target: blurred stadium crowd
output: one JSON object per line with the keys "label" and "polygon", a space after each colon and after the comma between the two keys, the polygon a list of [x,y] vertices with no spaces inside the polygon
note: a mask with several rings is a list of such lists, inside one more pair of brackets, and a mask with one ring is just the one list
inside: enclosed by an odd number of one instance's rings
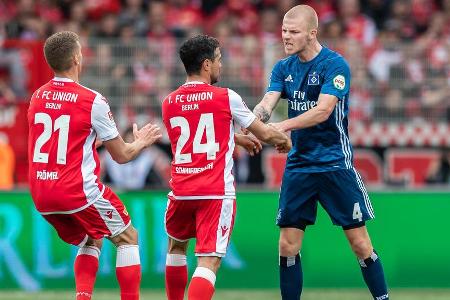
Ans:
{"label": "blurred stadium crowd", "polygon": [[[344,55],[352,68],[352,80],[350,121],[365,125],[382,122],[397,124],[414,122],[422,124],[449,124],[450,116],[450,0],[203,0],[0,0],[0,109],[26,102],[36,86],[31,83],[38,78],[47,80],[49,75],[40,75],[43,69],[35,66],[35,53],[41,55],[42,43],[32,50],[33,42],[43,42],[53,31],[72,30],[81,36],[83,46],[84,68],[82,83],[100,92],[109,99],[118,127],[125,132],[130,123],[160,122],[160,104],[165,95],[184,81],[184,73],[177,52],[179,42],[184,38],[201,32],[216,36],[222,44],[223,70],[220,85],[229,87],[241,94],[250,107],[254,106],[263,94],[273,64],[284,55],[281,42],[280,28],[283,15],[291,7],[298,4],[308,4],[317,11],[320,19],[319,39],[325,44]],[[444,137],[432,146],[450,146],[450,132],[446,129],[441,132]],[[281,106],[275,119],[286,117],[285,107]],[[248,168],[240,168],[247,179]],[[362,139],[367,134],[361,129]],[[398,131],[391,130],[395,138]],[[0,112],[0,128],[3,117]]]}

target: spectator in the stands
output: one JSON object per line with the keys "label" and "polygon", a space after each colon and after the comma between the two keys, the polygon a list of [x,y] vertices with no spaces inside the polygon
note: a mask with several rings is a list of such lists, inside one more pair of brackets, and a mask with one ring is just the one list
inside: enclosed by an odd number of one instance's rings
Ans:
{"label": "spectator in the stands", "polygon": [[118,22],[116,14],[108,13],[104,15],[103,16],[99,24],[99,27],[96,33],[96,37],[101,38],[114,38],[118,36]]}
{"label": "spectator in the stands", "polygon": [[136,33],[136,36],[144,36],[146,32],[147,26],[146,21],[146,17],[144,11],[144,7],[143,0],[125,0],[125,5],[122,9],[119,15],[118,19],[118,23],[119,27],[132,27],[134,33]]}
{"label": "spectator in the stands", "polygon": [[345,36],[356,40],[361,43],[365,46],[368,47],[372,46],[375,41],[376,36],[377,32],[375,24],[371,18],[361,13],[359,0],[339,0],[338,3],[339,12],[339,16],[342,20],[345,30]]}
{"label": "spectator in the stands", "polygon": [[167,0],[167,8],[166,19],[166,25],[173,34],[177,37],[181,37],[181,38],[189,36],[190,32],[197,29],[202,27],[204,18],[200,9],[193,1],[185,0]]}
{"label": "spectator in the stands", "polygon": [[0,22],[0,73],[5,70],[5,74],[0,79],[1,84],[0,93],[0,97],[11,102],[17,97],[21,98],[25,98],[27,94],[26,90],[26,86],[27,74],[24,67],[22,59],[19,52],[15,49],[5,49],[3,46],[4,41],[6,38],[6,33],[5,28]]}
{"label": "spectator in the stands", "polygon": [[386,29],[386,25],[389,21],[392,25],[393,24],[399,28],[398,33],[400,39],[404,41],[411,40],[416,37],[416,29],[412,18],[411,17],[412,12],[411,11],[411,7],[410,0],[393,0],[389,14],[388,18],[384,20],[383,25],[381,29],[384,30]]}
{"label": "spectator in the stands", "polygon": [[400,38],[399,37],[398,26],[394,22],[387,24],[386,30],[380,33],[380,42],[370,59],[369,64],[369,70],[371,74],[375,79],[377,83],[383,86],[386,86],[390,84],[389,80],[392,78],[390,73],[392,67],[401,63],[403,59],[403,53],[399,43]]}

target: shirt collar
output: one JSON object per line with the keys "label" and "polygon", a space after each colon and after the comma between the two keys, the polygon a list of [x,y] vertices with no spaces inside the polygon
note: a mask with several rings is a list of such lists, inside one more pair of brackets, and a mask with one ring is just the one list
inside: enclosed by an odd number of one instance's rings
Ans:
{"label": "shirt collar", "polygon": [[56,81],[67,82],[74,82],[73,80],[68,78],[62,77],[57,77],[55,76],[52,80]]}
{"label": "shirt collar", "polygon": [[207,84],[205,82],[197,81],[190,81],[185,83],[182,85],[197,84]]}

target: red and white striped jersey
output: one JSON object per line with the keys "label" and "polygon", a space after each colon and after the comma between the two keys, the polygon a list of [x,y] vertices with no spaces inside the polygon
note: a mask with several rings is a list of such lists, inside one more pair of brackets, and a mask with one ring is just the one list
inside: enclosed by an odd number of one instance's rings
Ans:
{"label": "red and white striped jersey", "polygon": [[234,150],[234,120],[242,127],[247,128],[255,120],[255,116],[248,108],[238,94],[230,89],[217,87],[200,82],[188,82],[166,97],[162,105],[162,114],[171,144],[173,156],[170,185],[172,190],[168,195],[178,200],[198,199],[218,199],[235,198],[234,177],[232,173],[233,163],[232,155]]}
{"label": "red and white striped jersey", "polygon": [[83,209],[97,200],[103,193],[104,187],[99,180],[100,165],[95,145],[96,136],[103,141],[113,139],[119,135],[106,99],[99,93],[83,86],[69,79],[56,77],[38,89],[32,96],[28,112],[29,134],[28,141],[29,181],[31,194],[38,211],[44,214],[49,213],[72,213]]}

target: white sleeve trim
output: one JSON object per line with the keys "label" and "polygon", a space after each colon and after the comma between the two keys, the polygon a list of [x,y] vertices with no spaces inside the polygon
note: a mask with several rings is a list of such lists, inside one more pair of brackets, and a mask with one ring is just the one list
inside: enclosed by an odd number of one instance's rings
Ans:
{"label": "white sleeve trim", "polygon": [[110,108],[107,102],[103,98],[101,94],[97,93],[96,98],[95,98],[92,106],[91,119],[92,126],[96,133],[98,137],[101,141],[107,141],[113,139],[119,135],[116,125],[114,121],[111,116],[112,116],[110,112]]}
{"label": "white sleeve trim", "polygon": [[228,89],[228,93],[230,105],[231,113],[233,117],[233,118],[241,127],[246,128],[250,126],[252,122],[256,119],[256,116],[251,112],[242,99],[241,96],[234,91],[230,89]]}

